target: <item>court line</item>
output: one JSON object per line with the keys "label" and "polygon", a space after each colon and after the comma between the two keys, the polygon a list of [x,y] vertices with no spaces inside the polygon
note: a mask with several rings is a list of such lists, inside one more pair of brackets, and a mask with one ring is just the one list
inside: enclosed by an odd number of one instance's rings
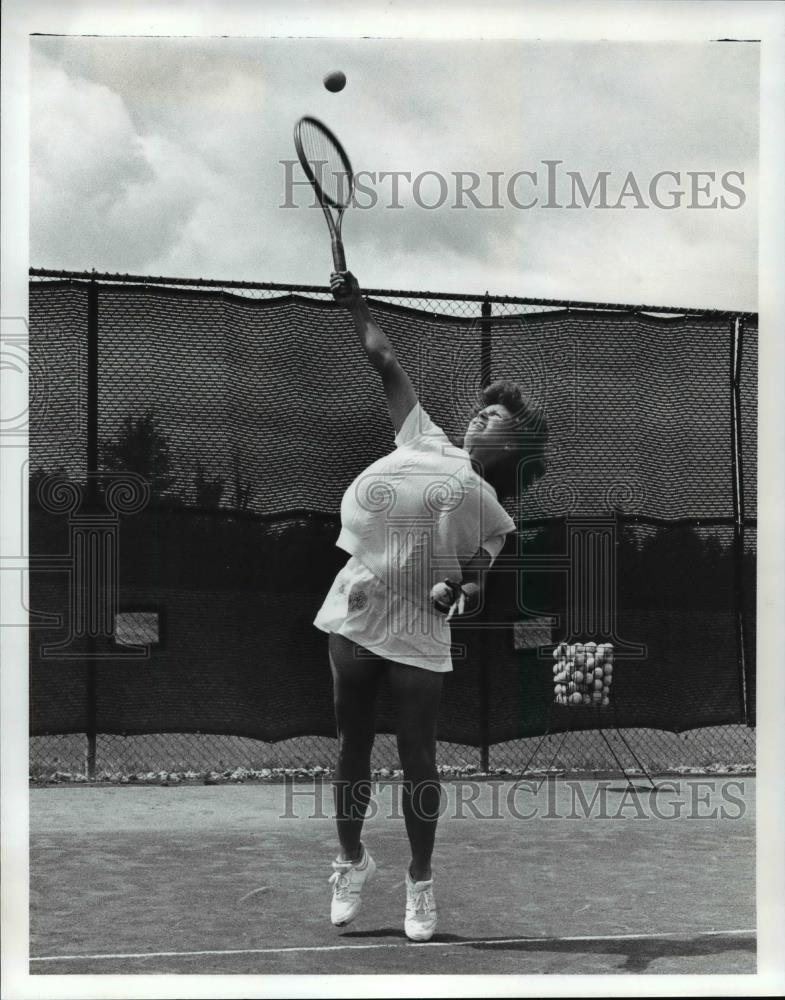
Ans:
{"label": "court line", "polygon": [[521,943],[548,944],[583,942],[599,942],[665,940],[693,940],[697,938],[726,937],[755,938],[755,929],[735,929],[691,932],[637,933],[605,935],[535,937],[522,937],[449,941],[435,941],[412,943],[405,941],[389,943],[347,944],[239,949],[225,949],[205,950],[46,956],[30,956],[30,962],[77,961],[94,961],[128,959],[204,957],[209,956],[250,955],[389,949],[412,947],[418,949],[475,946],[488,947]]}

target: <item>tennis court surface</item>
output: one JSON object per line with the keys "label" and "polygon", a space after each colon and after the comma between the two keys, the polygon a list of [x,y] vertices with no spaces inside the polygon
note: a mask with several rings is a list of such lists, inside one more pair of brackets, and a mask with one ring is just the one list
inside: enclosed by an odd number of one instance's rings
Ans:
{"label": "tennis court surface", "polygon": [[624,780],[551,781],[536,792],[535,782],[446,782],[434,866],[440,927],[429,944],[412,944],[403,936],[404,874],[408,858],[397,783],[379,784],[364,838],[379,867],[376,877],[365,889],[362,912],[351,926],[339,930],[329,924],[329,874],[336,847],[329,784],[252,784],[227,786],[57,787],[31,790],[31,974],[200,974],[497,973],[502,974],[755,973],[754,777],[720,777],[660,779],[659,793],[625,791]]}

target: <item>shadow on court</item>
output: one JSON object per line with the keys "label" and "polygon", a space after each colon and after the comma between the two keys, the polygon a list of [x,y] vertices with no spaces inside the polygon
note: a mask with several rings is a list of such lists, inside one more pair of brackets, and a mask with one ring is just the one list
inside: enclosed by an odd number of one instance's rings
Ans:
{"label": "shadow on court", "polygon": [[408,860],[398,784],[378,786],[365,839],[380,868],[364,892],[362,913],[347,929],[330,926],[328,877],[335,848],[329,785],[249,785],[202,787],[61,787],[31,791],[31,970],[32,974],[207,973],[506,973],[511,974],[672,973],[750,973],[755,971],[754,826],[754,778],[663,779],[658,795],[628,792],[617,781],[551,782],[541,788],[514,782],[446,783],[434,866],[440,928],[430,943],[414,945],[403,936],[404,874]]}
{"label": "shadow on court", "polygon": [[[709,936],[686,938],[615,940],[605,938],[596,940],[586,939],[577,941],[540,939],[511,941],[505,938],[468,939],[455,935],[437,933],[432,940],[436,942],[463,943],[474,949],[524,952],[533,954],[548,953],[567,955],[574,954],[586,955],[617,956],[625,960],[614,971],[625,973],[645,973],[653,961],[665,959],[724,956],[733,951],[755,955],[756,948],[755,935],[735,935],[713,934]],[[388,928],[346,934],[345,937],[363,939],[399,938],[405,942],[405,934],[402,930]],[[528,965],[520,972],[530,969]]]}

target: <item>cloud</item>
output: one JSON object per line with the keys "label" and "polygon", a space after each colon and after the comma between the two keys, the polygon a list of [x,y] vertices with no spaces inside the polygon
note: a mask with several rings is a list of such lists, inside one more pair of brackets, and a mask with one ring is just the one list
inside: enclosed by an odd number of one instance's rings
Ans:
{"label": "cloud", "polygon": [[34,56],[31,119],[31,242],[33,263],[42,266],[96,267],[129,271],[144,265],[157,250],[176,240],[196,201],[209,184],[205,170],[184,155],[182,149],[162,136],[138,134],[123,98],[105,86],[80,78],[72,78],[40,54]]}
{"label": "cloud", "polygon": [[[320,210],[284,209],[284,159],[293,159],[292,126],[301,113],[316,114],[337,130],[359,170],[424,172],[540,170],[548,157],[591,178],[598,170],[612,170],[615,190],[629,169],[646,179],[659,170],[747,170],[750,198],[737,212],[553,210],[459,210],[446,206],[430,212],[414,204],[411,185],[402,185],[401,209],[350,210],[345,221],[347,256],[366,284],[626,301],[641,298],[654,302],[755,307],[757,108],[757,54],[753,46],[595,44],[301,39],[68,39],[37,39],[33,66],[32,253],[35,264],[277,281],[323,282],[330,268],[329,242]],[[329,94],[320,86],[324,71],[343,67],[349,78],[343,94]]]}

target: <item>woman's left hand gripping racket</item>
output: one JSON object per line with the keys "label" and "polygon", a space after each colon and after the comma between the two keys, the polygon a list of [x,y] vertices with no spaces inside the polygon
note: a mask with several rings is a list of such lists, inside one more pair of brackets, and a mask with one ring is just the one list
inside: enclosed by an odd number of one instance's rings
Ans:
{"label": "woman's left hand gripping racket", "polygon": [[[341,233],[343,214],[351,199],[354,186],[354,179],[351,164],[343,147],[334,134],[318,119],[306,115],[297,122],[294,132],[295,147],[301,164],[318,197],[330,230],[334,268],[339,272],[347,271]],[[335,219],[331,211],[336,210]]]}

